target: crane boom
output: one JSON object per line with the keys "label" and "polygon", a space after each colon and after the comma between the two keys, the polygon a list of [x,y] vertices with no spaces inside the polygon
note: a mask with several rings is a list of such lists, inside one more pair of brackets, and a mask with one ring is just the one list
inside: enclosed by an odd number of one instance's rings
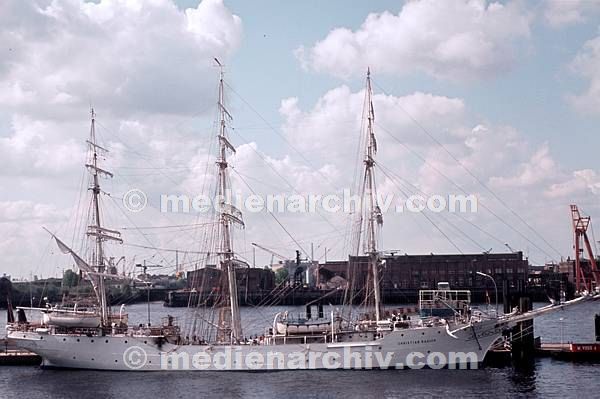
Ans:
{"label": "crane boom", "polygon": [[256,247],[265,251],[272,255],[277,257],[283,260],[285,260],[289,259],[289,257],[282,255],[270,249],[256,243],[251,243],[252,246]]}
{"label": "crane boom", "polygon": [[[596,286],[600,286],[600,275],[588,236],[587,231],[591,222],[591,216],[582,217],[577,205],[570,205],[573,225],[574,237],[576,284],[577,291],[586,290],[591,291],[593,287],[591,285],[592,280],[595,282]],[[587,252],[590,265],[591,277],[585,275],[582,263],[581,256],[584,250],[583,245]]]}

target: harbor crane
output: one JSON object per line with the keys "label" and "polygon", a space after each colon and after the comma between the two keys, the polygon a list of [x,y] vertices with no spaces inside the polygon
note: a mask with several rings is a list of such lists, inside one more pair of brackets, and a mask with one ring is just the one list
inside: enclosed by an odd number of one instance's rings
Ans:
{"label": "harbor crane", "polygon": [[286,260],[290,258],[276,252],[270,249],[256,243],[251,243],[251,245],[264,251],[270,254],[271,254],[271,259],[270,266],[272,266],[274,261],[275,256],[276,257],[282,260]]}
{"label": "harbor crane", "polygon": [[[582,217],[580,213],[578,206],[574,204],[570,206],[573,226],[574,236],[575,263],[576,281],[576,289],[579,293],[583,290],[592,291],[592,279],[596,286],[600,286],[600,275],[588,236],[587,231],[591,223],[591,216]],[[584,246],[587,253],[589,265],[588,274],[584,269],[582,263],[582,257],[584,250]]]}

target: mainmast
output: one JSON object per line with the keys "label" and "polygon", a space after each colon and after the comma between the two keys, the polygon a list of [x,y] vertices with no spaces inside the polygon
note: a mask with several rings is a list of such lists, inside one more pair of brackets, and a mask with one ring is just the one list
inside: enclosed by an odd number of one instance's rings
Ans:
{"label": "mainmast", "polygon": [[99,181],[101,175],[112,178],[113,174],[105,170],[98,167],[98,152],[107,153],[108,151],[96,143],[95,122],[95,114],[93,108],[91,110],[91,117],[90,140],[87,141],[90,155],[90,160],[86,165],[92,176],[92,180],[90,189],[92,192],[92,205],[93,215],[92,224],[88,226],[87,236],[95,238],[95,250],[92,262],[92,265],[98,273],[98,297],[100,303],[102,323],[105,326],[108,322],[108,306],[104,281],[104,274],[106,270],[103,242],[106,240],[113,240],[122,243],[119,231],[111,230],[102,227],[101,220],[99,196],[101,192]]}
{"label": "mainmast", "polygon": [[221,260],[222,282],[222,297],[220,302],[219,319],[219,329],[217,335],[217,341],[224,341],[228,339],[233,343],[239,342],[242,337],[241,319],[239,309],[237,284],[233,252],[232,223],[243,225],[240,211],[229,203],[230,196],[229,175],[227,157],[228,150],[235,153],[235,149],[227,137],[226,121],[233,119],[224,105],[224,66],[215,58],[220,70],[218,105],[219,113],[219,154],[216,162],[218,169],[217,197],[220,201],[217,211],[220,229],[220,244],[219,253]]}
{"label": "mainmast", "polygon": [[383,219],[381,211],[377,201],[377,195],[374,170],[375,162],[375,156],[377,152],[377,144],[373,127],[375,118],[372,97],[372,91],[370,73],[369,68],[367,71],[364,115],[366,115],[367,122],[366,129],[366,140],[364,162],[364,178],[362,184],[362,200],[365,207],[365,221],[366,235],[364,244],[369,261],[369,265],[373,279],[373,290],[375,305],[375,312],[376,320],[379,321],[381,316],[381,303],[379,269],[379,265],[380,261],[377,247],[378,237],[378,229],[383,225]]}

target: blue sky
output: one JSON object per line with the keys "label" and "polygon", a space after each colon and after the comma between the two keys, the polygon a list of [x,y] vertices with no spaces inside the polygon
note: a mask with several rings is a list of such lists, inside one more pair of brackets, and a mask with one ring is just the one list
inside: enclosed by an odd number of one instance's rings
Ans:
{"label": "blue sky", "polygon": [[[570,168],[586,168],[597,158],[600,137],[597,133],[599,116],[579,113],[567,104],[565,95],[585,89],[586,81],[569,71],[568,66],[584,42],[598,34],[599,24],[593,20],[562,29],[554,29],[541,21],[532,25],[531,41],[522,46],[517,63],[506,73],[492,78],[464,84],[433,79],[419,72],[401,77],[377,76],[376,80],[392,94],[399,95],[420,91],[462,98],[473,112],[494,123],[512,125],[537,142],[548,142],[553,150],[553,155]],[[344,1],[318,1],[286,2],[262,1],[226,1],[227,6],[244,20],[244,35],[242,45],[230,64],[230,78],[235,86],[270,121],[276,123],[281,120],[277,110],[282,97],[298,96],[301,105],[309,106],[326,90],[343,83],[355,89],[361,89],[365,81],[362,77],[342,80],[302,69],[293,53],[299,45],[309,45],[323,38],[332,28],[343,27],[355,30],[362,24],[368,14],[386,11],[398,13],[404,1],[374,1],[353,3],[351,7]],[[177,1],[182,9],[197,5],[198,1]]]}
{"label": "blue sky", "polygon": [[[600,1],[508,1],[464,0],[366,1],[361,2],[327,1],[158,0],[154,1],[120,0],[37,0],[30,2],[11,0],[0,5],[0,189],[0,250],[11,274],[54,273],[67,267],[65,258],[52,256],[42,224],[83,247],[72,230],[77,225],[91,103],[98,114],[100,140],[112,151],[106,162],[116,178],[105,186],[113,197],[106,197],[106,223],[113,226],[190,223],[195,215],[164,215],[156,210],[160,194],[194,194],[213,176],[210,159],[218,71],[210,64],[216,55],[226,64],[228,106],[234,116],[230,138],[238,151],[231,164],[254,180],[255,190],[265,195],[277,187],[289,191],[290,184],[303,193],[334,193],[352,185],[366,67],[373,71],[380,164],[426,193],[453,194],[457,185],[478,196],[489,209],[466,217],[488,231],[484,234],[458,218],[450,226],[443,215],[429,215],[438,227],[419,215],[386,215],[381,247],[413,253],[476,252],[492,247],[495,252],[506,250],[503,243],[524,251],[534,263],[550,262],[572,254],[568,204],[577,203],[595,220],[600,219],[600,136],[597,131],[600,120]],[[312,241],[321,259],[326,246],[332,259],[347,257],[347,215],[297,216],[285,214],[280,217],[294,237],[306,246]],[[246,227],[237,240],[240,256],[249,256],[253,240],[281,252],[294,252],[295,244],[265,214],[246,216]],[[197,236],[184,233],[142,236],[127,231],[126,241],[163,247],[198,248]],[[117,199],[134,186],[148,193],[150,208],[136,215],[125,214]],[[173,267],[170,255],[121,248],[116,251],[132,260],[163,258],[166,267]],[[383,193],[398,193],[396,182],[380,173],[377,178]],[[534,229],[535,233],[469,175],[470,171]],[[431,140],[411,118],[419,122],[442,146]],[[450,244],[437,227],[457,241]],[[257,254],[262,264],[270,259],[266,254]],[[245,187],[233,176],[233,185]]]}

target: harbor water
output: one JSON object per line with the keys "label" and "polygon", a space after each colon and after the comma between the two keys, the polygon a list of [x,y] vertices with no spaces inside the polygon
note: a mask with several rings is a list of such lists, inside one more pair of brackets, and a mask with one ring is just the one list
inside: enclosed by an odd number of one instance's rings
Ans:
{"label": "harbor water", "polygon": [[[600,365],[591,363],[569,363],[544,357],[515,367],[487,368],[476,370],[306,370],[270,372],[159,372],[155,373],[72,370],[47,370],[36,367],[0,367],[0,399],[72,398],[193,398],[213,397],[228,398],[355,398],[438,397],[537,397],[541,398],[598,397],[600,386]],[[594,342],[593,315],[600,312],[600,302],[596,301],[563,311],[546,315],[535,320],[536,335],[542,337],[544,342]],[[272,322],[273,316],[284,308],[258,308],[244,307],[242,311],[243,322],[249,335],[260,335]],[[169,314],[176,316],[182,325],[189,318],[187,309],[164,308],[161,303],[152,303],[151,308],[152,321]],[[145,323],[147,318],[147,305],[138,303],[127,308],[131,323]],[[4,336],[6,312],[0,310],[0,335]]]}

